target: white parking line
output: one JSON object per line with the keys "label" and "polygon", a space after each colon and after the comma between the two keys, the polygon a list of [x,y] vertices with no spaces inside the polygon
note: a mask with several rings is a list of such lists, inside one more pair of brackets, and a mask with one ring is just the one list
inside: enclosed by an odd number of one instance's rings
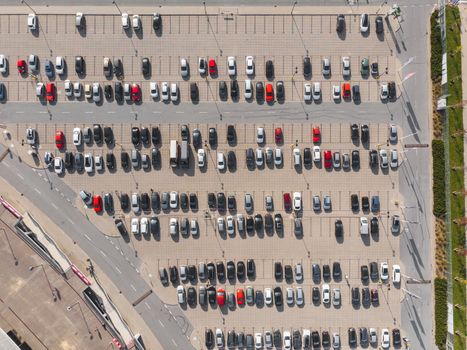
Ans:
{"label": "white parking line", "polygon": [[176,347],[178,347],[177,343],[172,339],[171,339],[173,343]]}
{"label": "white parking line", "polygon": [[74,225],[74,223],[71,219],[67,218],[68,221],[73,225]]}
{"label": "white parking line", "polygon": [[7,163],[5,163],[3,164],[9,168],[11,166]]}
{"label": "white parking line", "polygon": [[86,234],[83,235],[90,241],[92,241],[90,237]]}
{"label": "white parking line", "polygon": [[35,191],[40,195],[41,195],[41,192],[36,188],[34,188]]}
{"label": "white parking line", "polygon": [[37,173],[38,176],[41,177],[43,176],[42,173]]}
{"label": "white parking line", "polygon": [[100,251],[101,255],[104,255],[102,256],[107,257],[105,253],[101,250]]}
{"label": "white parking line", "polygon": [[16,114],[23,114],[26,112],[22,111],[16,111]]}
{"label": "white parking line", "polygon": [[87,111],[84,113],[88,114],[92,114],[94,112],[90,111]]}
{"label": "white parking line", "polygon": [[200,111],[199,114],[206,114],[209,112],[204,111]]}
{"label": "white parking line", "polygon": [[136,290],[136,289],[131,283],[130,286],[135,292]]}
{"label": "white parking line", "polygon": [[114,114],[117,112],[113,111],[109,111],[106,113],[110,114]]}
{"label": "white parking line", "polygon": [[165,325],[160,321],[162,320],[158,320],[160,324],[164,329],[165,327]]}
{"label": "white parking line", "polygon": [[155,114],[159,114],[162,112],[158,111],[154,111],[151,113]]}
{"label": "white parking line", "polygon": [[63,111],[60,113],[65,114],[70,114],[70,112],[68,111]]}
{"label": "white parking line", "polygon": [[182,111],[176,111],[176,114],[183,114],[186,112]]}
{"label": "white parking line", "polygon": [[54,207],[55,210],[58,210],[58,207],[53,203],[50,204]]}
{"label": "white parking line", "polygon": [[45,111],[40,111],[39,114],[46,114],[49,112]]}
{"label": "white parking line", "polygon": [[145,304],[146,306],[150,311],[151,309],[148,303],[146,301]]}
{"label": "white parking line", "polygon": [[122,274],[121,270],[117,267],[115,265],[115,269],[116,269],[118,273]]}
{"label": "white parking line", "polygon": [[24,177],[18,173],[17,172],[17,176],[21,179],[24,180]]}

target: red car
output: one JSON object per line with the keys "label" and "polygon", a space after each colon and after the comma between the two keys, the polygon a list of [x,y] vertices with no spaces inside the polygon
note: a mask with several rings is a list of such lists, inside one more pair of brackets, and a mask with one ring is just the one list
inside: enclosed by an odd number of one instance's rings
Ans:
{"label": "red car", "polygon": [[225,303],[225,290],[222,288],[218,288],[217,293],[217,303],[219,306],[223,306]]}
{"label": "red car", "polygon": [[214,59],[210,59],[209,62],[209,74],[211,75],[215,74],[217,69],[216,68],[216,63]]}
{"label": "red car", "polygon": [[240,305],[244,305],[245,299],[244,292],[242,288],[238,288],[236,292],[237,304]]}
{"label": "red car", "polygon": [[272,84],[267,84],[266,87],[266,101],[268,102],[272,102],[274,99],[274,93]]}
{"label": "red car", "polygon": [[23,60],[18,60],[17,63],[17,68],[19,73],[22,74],[26,72],[26,62]]}
{"label": "red car", "polygon": [[324,164],[326,169],[330,169],[332,166],[332,158],[331,151],[328,150],[324,152]]}
{"label": "red car", "polygon": [[347,99],[351,97],[350,83],[343,83],[342,86],[342,90],[343,98]]}
{"label": "red car", "polygon": [[102,199],[100,195],[94,195],[93,198],[93,204],[94,210],[97,214],[98,213],[102,211]]}
{"label": "red car", "polygon": [[318,126],[314,126],[312,130],[313,135],[312,137],[313,143],[319,143],[321,142],[321,138],[320,129]]}
{"label": "red car", "polygon": [[64,135],[62,131],[58,130],[57,130],[55,134],[55,142],[56,146],[58,149],[62,149],[64,146]]}
{"label": "red car", "polygon": [[284,205],[284,209],[287,211],[290,211],[292,208],[292,202],[291,198],[290,193],[284,193],[283,196]]}
{"label": "red car", "polygon": [[277,143],[281,143],[282,141],[283,136],[282,129],[280,127],[276,127],[278,128],[275,128],[275,142]]}
{"label": "red car", "polygon": [[54,83],[47,83],[46,87],[46,91],[47,101],[51,102],[55,101],[56,96],[55,95],[55,88]]}
{"label": "red car", "polygon": [[141,101],[141,90],[138,84],[132,84],[131,89],[131,99],[133,102],[137,102]]}

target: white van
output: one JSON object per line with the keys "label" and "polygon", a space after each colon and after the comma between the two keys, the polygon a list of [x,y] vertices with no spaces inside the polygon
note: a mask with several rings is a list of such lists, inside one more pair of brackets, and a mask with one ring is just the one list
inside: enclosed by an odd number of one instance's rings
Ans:
{"label": "white van", "polygon": [[77,12],[75,18],[75,24],[78,29],[82,29],[84,26],[84,14],[81,12]]}

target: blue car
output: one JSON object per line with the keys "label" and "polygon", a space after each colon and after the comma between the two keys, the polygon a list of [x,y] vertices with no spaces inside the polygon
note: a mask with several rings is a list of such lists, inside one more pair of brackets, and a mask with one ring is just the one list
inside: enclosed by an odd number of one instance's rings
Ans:
{"label": "blue car", "polygon": [[371,203],[371,211],[375,213],[379,212],[380,210],[380,203],[379,196],[372,196]]}
{"label": "blue car", "polygon": [[45,70],[47,77],[52,78],[54,75],[54,68],[52,62],[48,60],[46,60],[45,63]]}

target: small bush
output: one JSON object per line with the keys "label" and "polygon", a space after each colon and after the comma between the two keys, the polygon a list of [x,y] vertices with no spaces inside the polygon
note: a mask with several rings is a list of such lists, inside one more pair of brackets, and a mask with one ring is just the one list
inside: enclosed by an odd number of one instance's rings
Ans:
{"label": "small bush", "polygon": [[441,36],[441,32],[438,20],[439,11],[435,10],[431,16],[430,22],[431,24],[431,76],[433,80],[437,80],[441,78],[442,70],[442,51]]}
{"label": "small bush", "polygon": [[446,197],[445,174],[445,161],[444,144],[442,140],[432,140],[433,173],[433,212],[436,217],[443,217],[446,212]]}
{"label": "small bush", "polygon": [[435,341],[437,345],[439,350],[443,350],[445,349],[447,333],[447,279],[436,278],[435,281]]}

